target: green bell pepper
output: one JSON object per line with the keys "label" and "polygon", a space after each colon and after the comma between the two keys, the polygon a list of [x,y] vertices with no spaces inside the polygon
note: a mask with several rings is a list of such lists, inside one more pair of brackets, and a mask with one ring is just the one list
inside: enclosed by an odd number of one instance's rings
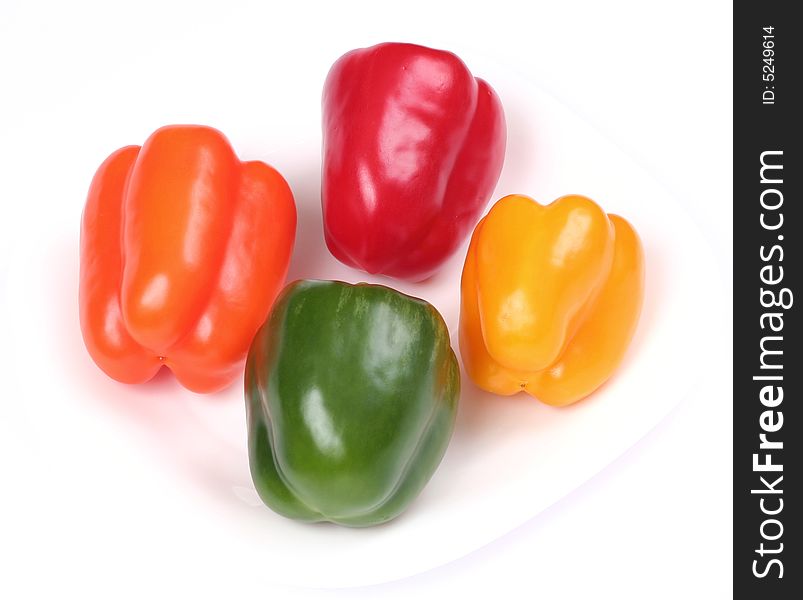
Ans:
{"label": "green bell pepper", "polygon": [[245,382],[251,474],[259,495],[266,504],[281,515],[304,521],[327,521],[350,526],[368,526],[388,521],[401,513],[419,493],[439,465],[453,431],[460,386],[459,369],[443,318],[430,304],[383,286],[329,281],[299,281],[286,286],[251,346],[246,364]]}

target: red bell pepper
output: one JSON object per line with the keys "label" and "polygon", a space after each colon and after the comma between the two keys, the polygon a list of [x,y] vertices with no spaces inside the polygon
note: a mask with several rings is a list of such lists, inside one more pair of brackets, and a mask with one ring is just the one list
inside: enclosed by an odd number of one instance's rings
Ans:
{"label": "red bell pepper", "polygon": [[503,109],[495,92],[485,81],[473,77],[463,62],[454,54],[410,44],[388,43],[348,52],[333,65],[325,83],[323,98],[323,166],[322,199],[326,242],[333,255],[345,264],[368,271],[416,281],[429,277],[453,253],[475,225],[498,180],[504,157],[506,133]]}

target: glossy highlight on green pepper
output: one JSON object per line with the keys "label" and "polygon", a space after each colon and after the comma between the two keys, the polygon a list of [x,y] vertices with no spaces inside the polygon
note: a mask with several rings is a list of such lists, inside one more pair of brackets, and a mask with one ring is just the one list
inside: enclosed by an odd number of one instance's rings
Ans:
{"label": "glossy highlight on green pepper", "polygon": [[443,457],[453,430],[460,388],[460,371],[442,317],[430,304],[383,286],[325,281],[298,281],[285,288],[252,344],[247,361],[245,379],[251,473],[259,495],[265,503],[281,515],[304,521],[327,521],[350,526],[368,526],[388,521],[404,511],[429,480]]}

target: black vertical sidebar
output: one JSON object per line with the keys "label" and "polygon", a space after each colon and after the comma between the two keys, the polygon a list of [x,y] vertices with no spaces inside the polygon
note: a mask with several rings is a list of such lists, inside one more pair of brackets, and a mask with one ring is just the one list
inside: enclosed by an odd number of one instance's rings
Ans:
{"label": "black vertical sidebar", "polygon": [[803,444],[801,380],[803,376],[800,348],[803,344],[800,311],[803,301],[801,247],[803,220],[799,205],[803,202],[800,125],[803,111],[801,46],[803,30],[791,12],[796,3],[764,2],[734,4],[734,497],[734,537],[733,560],[735,598],[803,598],[803,538],[800,532]]}

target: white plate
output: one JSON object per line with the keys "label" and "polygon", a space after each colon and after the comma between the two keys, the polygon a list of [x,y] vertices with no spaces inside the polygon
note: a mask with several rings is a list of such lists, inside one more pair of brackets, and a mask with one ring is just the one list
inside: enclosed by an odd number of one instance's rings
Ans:
{"label": "white plate", "polygon": [[[46,180],[37,177],[36,165],[21,165],[15,176],[33,182],[32,196],[16,205],[18,229],[12,241],[2,314],[7,315],[3,361],[13,378],[5,387],[3,452],[14,458],[16,489],[5,536],[56,565],[53,577],[74,577],[84,565],[110,580],[141,567],[151,574],[168,568],[188,577],[209,576],[225,561],[227,573],[292,585],[321,586],[363,585],[396,579],[443,564],[492,541],[543,510],[595,474],[643,436],[686,394],[705,365],[704,336],[716,335],[721,321],[704,310],[719,293],[708,278],[714,266],[708,246],[684,211],[633,162],[553,98],[498,65],[467,59],[473,70],[493,84],[504,103],[509,132],[506,164],[493,200],[510,193],[525,193],[544,203],[571,192],[591,196],[608,211],[627,216],[645,240],[648,286],[642,320],[628,356],[614,378],[591,398],[566,409],[549,408],[524,395],[502,398],[479,392],[464,375],[457,428],[445,459],[427,487],[404,515],[385,526],[359,530],[297,523],[277,516],[259,502],[248,474],[242,381],[214,396],[198,396],[181,389],[168,374],[140,387],[114,383],[95,367],[83,347],[77,319],[78,222],[86,188],[96,166],[117,146],[141,142],[153,128],[170,121],[204,122],[223,129],[243,159],[263,158],[284,172],[295,194],[299,212],[298,237],[289,277],[379,282],[431,301],[444,315],[457,350],[459,278],[466,245],[428,283],[407,284],[354,271],[336,262],[324,247],[319,200],[319,87],[328,61],[324,60],[288,94],[276,94],[270,82],[287,74],[278,72],[247,84],[236,106],[221,107],[221,95],[209,99],[192,76],[157,109],[157,101],[137,92],[136,69],[85,83],[63,110],[76,111],[75,123],[63,122],[63,114],[41,109],[38,126],[60,128],[52,151],[59,156]],[[92,99],[119,88],[132,76],[131,95],[110,105]],[[153,73],[152,87],[170,86],[171,71]],[[87,119],[108,124],[81,137],[79,125]],[[26,517],[15,523],[13,510]]]}

